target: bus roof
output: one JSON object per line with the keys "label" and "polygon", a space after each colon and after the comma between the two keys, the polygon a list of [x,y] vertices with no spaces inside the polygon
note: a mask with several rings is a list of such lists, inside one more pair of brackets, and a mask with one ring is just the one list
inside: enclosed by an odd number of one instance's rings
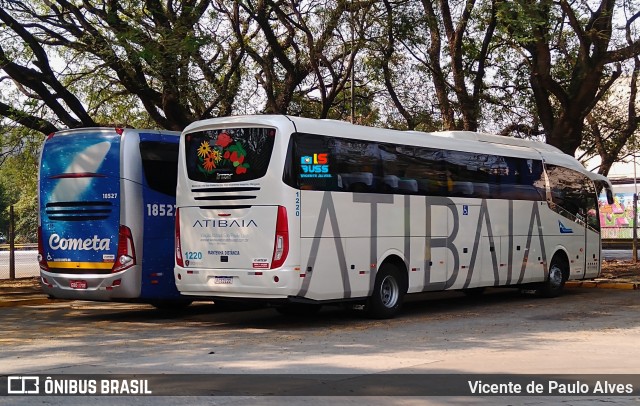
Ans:
{"label": "bus roof", "polygon": [[178,135],[181,133],[178,131],[161,130],[151,129],[142,129],[126,127],[82,127],[80,128],[62,129],[54,132],[51,136],[66,135],[72,135],[77,133],[98,132],[104,133],[105,132],[116,132],[122,134],[126,132],[143,133],[155,133],[169,135]]}

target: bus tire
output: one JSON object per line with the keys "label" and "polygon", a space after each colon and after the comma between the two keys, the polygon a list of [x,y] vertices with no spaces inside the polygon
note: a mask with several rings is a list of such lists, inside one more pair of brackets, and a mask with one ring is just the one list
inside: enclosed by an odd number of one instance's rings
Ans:
{"label": "bus tire", "polygon": [[556,255],[553,258],[550,264],[547,280],[541,284],[537,291],[539,296],[547,298],[551,298],[559,296],[562,292],[568,276],[568,265],[564,259]]}
{"label": "bus tire", "polygon": [[397,266],[391,263],[384,263],[380,268],[376,277],[373,293],[368,299],[366,306],[366,310],[369,317],[377,319],[386,319],[393,318],[399,311],[402,305],[406,290],[404,280],[401,275],[401,273]]}

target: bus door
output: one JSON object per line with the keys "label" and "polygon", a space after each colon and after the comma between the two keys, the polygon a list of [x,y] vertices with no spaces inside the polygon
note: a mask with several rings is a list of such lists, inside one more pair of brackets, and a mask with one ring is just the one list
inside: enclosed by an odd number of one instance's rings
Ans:
{"label": "bus door", "polygon": [[142,182],[143,190],[144,230],[142,268],[142,281],[141,298],[156,298],[160,297],[168,299],[180,296],[175,284],[173,269],[174,259],[175,196],[176,192],[179,137],[155,133],[141,133],[139,146],[143,170]]}
{"label": "bus door", "polygon": [[[587,188],[590,194],[585,194],[586,207],[584,209],[585,217],[585,272],[584,277],[588,278],[597,276],[599,272],[602,258],[601,253],[600,225],[598,201],[595,188]],[[591,186],[590,181],[588,186]]]}

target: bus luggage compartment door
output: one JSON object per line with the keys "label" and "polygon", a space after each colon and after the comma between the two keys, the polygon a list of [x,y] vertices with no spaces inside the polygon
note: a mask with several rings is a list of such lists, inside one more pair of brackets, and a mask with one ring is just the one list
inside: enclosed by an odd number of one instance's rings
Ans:
{"label": "bus luggage compartment door", "polygon": [[179,212],[181,249],[186,268],[219,269],[269,269],[273,258],[278,206],[253,206],[249,208],[229,209],[212,209],[196,207],[182,207]]}

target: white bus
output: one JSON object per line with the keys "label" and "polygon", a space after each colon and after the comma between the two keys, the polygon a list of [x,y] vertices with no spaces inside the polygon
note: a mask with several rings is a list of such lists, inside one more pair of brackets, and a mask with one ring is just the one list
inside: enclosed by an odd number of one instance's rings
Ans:
{"label": "white bus", "polygon": [[597,188],[611,190],[607,178],[586,171],[577,160],[546,144],[471,132],[428,133],[370,128],[336,121],[265,115],[220,118],[194,122],[181,135],[178,167],[175,280],[179,291],[185,295],[211,296],[216,300],[259,300],[282,304],[282,312],[311,311],[326,303],[345,302],[362,305],[373,318],[393,317],[402,305],[404,294],[454,289],[476,294],[487,286],[515,286],[537,290],[544,296],[558,296],[567,280],[593,278],[600,273],[601,249],[599,233]]}

